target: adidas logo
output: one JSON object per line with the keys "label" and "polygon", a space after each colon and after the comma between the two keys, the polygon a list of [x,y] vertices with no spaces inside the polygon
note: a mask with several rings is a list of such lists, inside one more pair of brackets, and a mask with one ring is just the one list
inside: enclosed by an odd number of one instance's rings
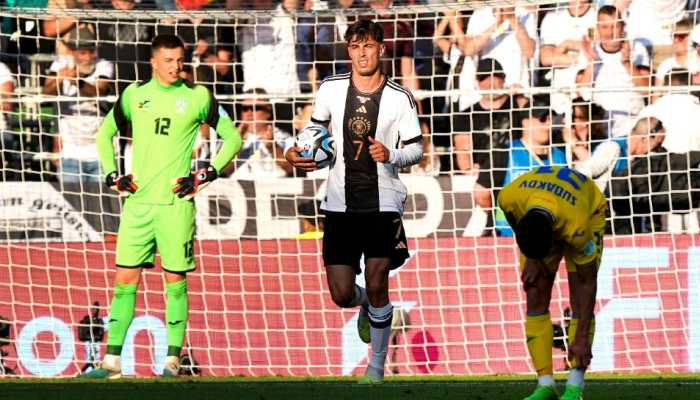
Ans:
{"label": "adidas logo", "polygon": [[407,249],[407,247],[405,243],[403,242],[399,242],[396,246],[395,248],[396,250],[403,249]]}
{"label": "adidas logo", "polygon": [[356,109],[356,113],[367,113],[367,112],[364,105],[361,105],[360,107]]}

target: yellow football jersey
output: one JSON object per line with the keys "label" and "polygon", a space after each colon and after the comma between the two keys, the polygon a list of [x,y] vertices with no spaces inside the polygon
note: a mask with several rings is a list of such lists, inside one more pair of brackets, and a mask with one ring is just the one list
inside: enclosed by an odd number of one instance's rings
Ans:
{"label": "yellow football jersey", "polygon": [[565,245],[563,251],[567,256],[567,265],[570,261],[581,266],[599,257],[602,250],[602,236],[604,232],[607,204],[604,196],[593,181],[584,175],[572,169],[564,167],[540,166],[520,176],[505,187],[498,196],[498,203],[512,227],[532,208],[542,208],[547,210],[554,216],[554,237],[556,248]]}

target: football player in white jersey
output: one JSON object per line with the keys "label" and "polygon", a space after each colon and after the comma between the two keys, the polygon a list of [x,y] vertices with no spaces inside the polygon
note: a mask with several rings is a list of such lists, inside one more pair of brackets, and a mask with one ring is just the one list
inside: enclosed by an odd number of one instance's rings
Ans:
{"label": "football player in white jersey", "polygon": [[[331,296],[337,305],[344,308],[360,307],[358,326],[360,337],[364,342],[371,343],[372,355],[365,373],[360,379],[361,383],[382,383],[384,375],[384,367],[391,330],[393,310],[388,291],[389,271],[402,265],[408,257],[407,243],[401,219],[407,192],[398,175],[399,169],[419,162],[423,155],[422,135],[419,126],[415,101],[408,91],[385,75],[380,66],[380,58],[385,51],[382,26],[376,22],[361,20],[349,27],[345,36],[349,56],[352,63],[351,73],[329,77],[319,87],[310,124],[327,126],[335,138],[338,150],[335,161],[330,168],[326,195],[321,207],[326,217],[323,244],[323,256]],[[312,171],[317,168],[312,159],[299,156],[300,148],[288,147],[285,152],[286,159],[298,169]],[[362,272],[360,261],[364,255],[366,290],[355,284],[355,276]]]}

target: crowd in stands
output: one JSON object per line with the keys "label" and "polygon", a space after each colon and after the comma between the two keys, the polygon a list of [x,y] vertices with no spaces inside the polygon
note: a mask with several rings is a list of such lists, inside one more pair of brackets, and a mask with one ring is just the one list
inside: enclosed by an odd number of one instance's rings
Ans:
{"label": "crowd in stands", "polygon": [[[267,11],[234,14],[231,19],[215,13],[203,18],[176,14],[155,18],[74,17],[66,14],[24,15],[5,11],[0,39],[0,101],[27,94],[60,95],[60,101],[47,96],[37,107],[56,117],[28,121],[25,101],[3,101],[2,134],[3,179],[55,179],[72,182],[100,180],[93,135],[110,105],[103,97],[118,94],[132,81],[149,79],[149,42],[158,33],[175,33],[187,44],[188,64],[183,78],[208,86],[237,122],[244,141],[243,151],[224,173],[242,179],[298,175],[284,160],[281,148],[309,119],[312,95],[326,77],[350,70],[342,36],[356,18],[373,18],[383,25],[387,50],[382,65],[384,72],[410,90],[419,100],[420,123],[426,139],[426,155],[422,163],[406,173],[432,175],[465,173],[475,176],[474,203],[485,210],[493,209],[498,190],[519,175],[537,165],[568,165],[592,176],[613,200],[613,214],[622,221],[611,229],[624,233],[650,231],[661,223],[654,212],[686,213],[698,207],[700,132],[700,96],[687,87],[700,84],[700,2],[696,0],[576,0],[513,6],[504,0],[502,7],[439,7],[446,2],[426,0],[230,0],[215,2],[188,0],[7,0],[6,6],[111,10],[146,10],[185,11],[204,9]],[[197,143],[196,164],[205,164],[216,146],[205,126]],[[500,236],[512,234],[497,209],[489,223]],[[33,129],[39,138],[29,146],[21,129]],[[406,8],[416,4],[434,7],[407,14]],[[128,137],[120,143],[128,164]],[[683,193],[677,196],[653,195],[664,190]],[[637,217],[643,211],[652,217]]]}

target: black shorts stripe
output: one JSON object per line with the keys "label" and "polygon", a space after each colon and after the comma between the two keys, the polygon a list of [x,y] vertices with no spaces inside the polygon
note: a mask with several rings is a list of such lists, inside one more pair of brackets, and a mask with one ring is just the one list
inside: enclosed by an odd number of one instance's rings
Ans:
{"label": "black shorts stripe", "polygon": [[196,266],[192,267],[191,269],[180,271],[173,271],[168,269],[163,266],[161,266],[162,269],[167,272],[179,275],[186,275],[186,273],[194,271],[196,268]]}
{"label": "black shorts stripe", "polygon": [[154,268],[154,264],[149,262],[141,264],[138,265],[130,266],[123,265],[117,264],[116,263],[116,267],[129,269],[144,268],[148,269],[153,268]]}

